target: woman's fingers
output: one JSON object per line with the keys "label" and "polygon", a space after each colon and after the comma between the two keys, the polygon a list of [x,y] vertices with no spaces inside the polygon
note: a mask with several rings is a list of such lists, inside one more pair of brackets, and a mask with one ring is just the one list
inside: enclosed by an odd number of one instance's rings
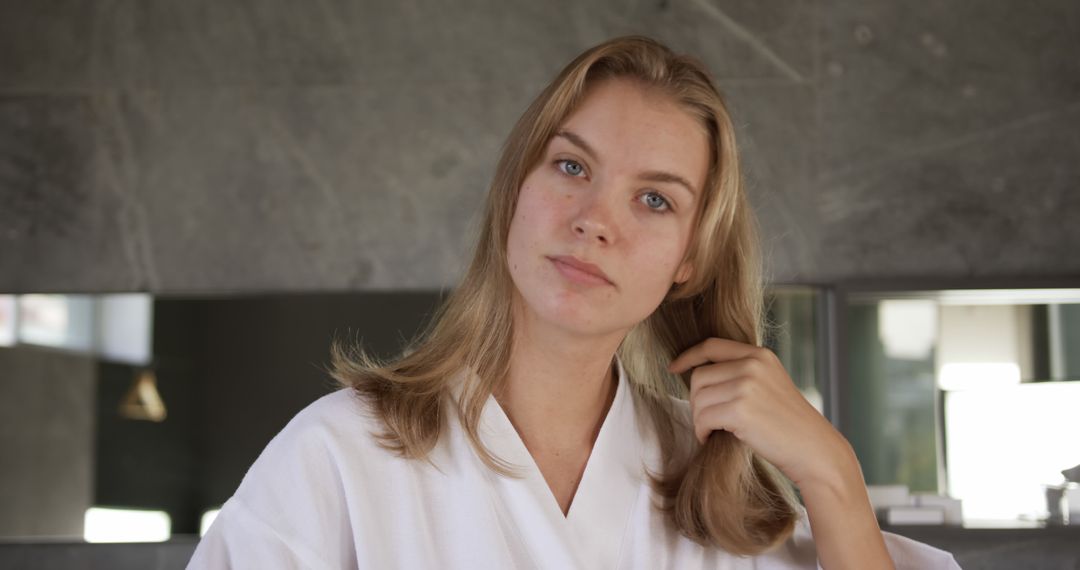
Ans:
{"label": "woman's fingers", "polygon": [[727,339],[713,337],[701,342],[678,355],[668,366],[668,370],[673,373],[679,374],[689,369],[711,362],[725,361],[757,356],[760,351],[770,352],[760,347]]}
{"label": "woman's fingers", "polygon": [[674,373],[689,373],[690,402],[695,435],[702,444],[713,430],[727,430],[761,456],[775,465],[796,483],[819,481],[827,481],[842,462],[846,441],[819,412],[810,405],[794,384],[777,356],[768,349],[719,338],[711,338],[692,347],[672,361],[669,370]]}
{"label": "woman's fingers", "polygon": [[691,374],[691,388],[690,403],[695,432],[699,441],[703,443],[711,432],[718,429],[723,429],[739,435],[743,426],[740,422],[747,417],[747,410],[755,405],[755,401],[764,389],[763,383],[770,381],[761,375],[765,368],[760,360],[753,358],[743,358],[734,360],[705,365],[695,368]]}
{"label": "woman's fingers", "polygon": [[691,401],[691,410],[695,432],[699,441],[703,443],[711,432],[718,429],[723,429],[736,433],[740,426],[731,415],[736,412],[739,406],[746,403],[745,398],[752,389],[753,379],[745,377],[738,377],[726,381],[714,384],[703,390]]}
{"label": "woman's fingers", "polygon": [[750,357],[718,362],[698,366],[691,371],[690,392],[690,400],[693,401],[698,395],[700,391],[716,384],[736,378],[761,376],[764,367],[761,361],[755,358]]}
{"label": "woman's fingers", "polygon": [[676,370],[707,358],[705,363],[694,366],[690,372],[690,402],[695,434],[702,443],[711,432],[720,429],[729,431],[764,455],[787,446],[776,440],[788,426],[793,437],[804,437],[801,408],[809,406],[790,379],[776,355],[768,349],[717,338],[700,343],[673,361],[672,368]]}
{"label": "woman's fingers", "polygon": [[750,376],[738,374],[734,374],[719,381],[715,381],[708,384],[697,384],[697,389],[691,400],[691,406],[704,408],[717,403],[726,402],[748,394],[751,390],[755,380]]}
{"label": "woman's fingers", "polygon": [[741,423],[740,408],[737,402],[727,401],[714,404],[699,410],[695,416],[694,427],[695,435],[699,443],[704,444],[708,437],[713,431],[720,430],[727,431],[740,438]]}

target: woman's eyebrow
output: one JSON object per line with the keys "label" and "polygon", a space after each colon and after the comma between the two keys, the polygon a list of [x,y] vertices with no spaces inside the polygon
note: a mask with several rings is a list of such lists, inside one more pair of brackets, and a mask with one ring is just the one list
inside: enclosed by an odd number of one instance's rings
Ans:
{"label": "woman's eyebrow", "polygon": [[[643,172],[639,174],[639,179],[653,182],[666,183],[673,183],[683,186],[690,194],[696,198],[697,194],[693,186],[683,177],[673,173],[662,171],[651,170]],[[555,136],[563,138],[579,148],[593,160],[599,162],[598,156],[595,150],[579,135],[566,129],[556,131]]]}
{"label": "woman's eyebrow", "polygon": [[647,171],[639,175],[640,179],[654,182],[665,183],[672,183],[680,185],[692,196],[696,198],[697,194],[691,184],[684,178],[678,175],[664,171]]}
{"label": "woman's eyebrow", "polygon": [[570,131],[564,129],[556,132],[556,136],[564,138],[576,146],[577,146],[591,158],[596,161],[599,161],[597,154],[591,146],[580,136]]}

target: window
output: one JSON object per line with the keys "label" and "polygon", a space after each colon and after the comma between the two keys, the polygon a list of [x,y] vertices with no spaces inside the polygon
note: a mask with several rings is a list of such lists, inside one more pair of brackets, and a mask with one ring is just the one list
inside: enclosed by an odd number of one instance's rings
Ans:
{"label": "window", "polygon": [[847,391],[845,432],[859,456],[868,485],[902,484],[914,491],[943,492],[963,501],[965,523],[974,524],[1046,519],[1047,513],[1046,486],[1064,483],[1062,471],[1080,463],[1080,450],[1074,438],[1080,431],[1080,290],[984,290],[980,291],[946,291],[851,293],[847,305],[846,387]]}

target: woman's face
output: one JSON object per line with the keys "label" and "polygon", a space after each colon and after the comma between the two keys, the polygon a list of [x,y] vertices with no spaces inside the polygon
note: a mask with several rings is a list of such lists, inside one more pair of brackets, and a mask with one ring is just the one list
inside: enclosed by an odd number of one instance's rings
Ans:
{"label": "woman's face", "polygon": [[[687,280],[692,266],[681,263],[690,240],[695,213],[709,165],[708,135],[699,121],[666,96],[647,91],[629,80],[616,78],[593,84],[582,103],[549,142],[541,161],[524,179],[508,236],[507,251],[509,270],[517,291],[514,301],[522,304],[527,319],[539,319],[577,334],[594,335],[625,331],[652,314],[674,283]],[[576,263],[596,266],[584,271],[572,267]],[[599,270],[606,279],[588,274]]]}

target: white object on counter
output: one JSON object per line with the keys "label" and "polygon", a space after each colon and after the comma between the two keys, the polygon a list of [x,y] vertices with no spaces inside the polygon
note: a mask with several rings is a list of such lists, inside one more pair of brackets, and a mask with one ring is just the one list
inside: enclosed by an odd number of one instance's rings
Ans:
{"label": "white object on counter", "polygon": [[888,525],[941,525],[945,524],[946,518],[946,513],[944,508],[936,506],[928,506],[924,507],[914,506],[893,506],[885,509],[882,514],[882,521]]}
{"label": "white object on counter", "polygon": [[1068,522],[1072,525],[1080,525],[1080,487],[1071,487],[1065,491],[1064,496],[1068,511]]}
{"label": "white object on counter", "polygon": [[914,506],[923,507],[937,507],[942,509],[944,513],[944,524],[955,525],[963,525],[962,501],[948,496],[925,493],[918,493],[913,496],[913,502]]}
{"label": "white object on counter", "polygon": [[890,507],[901,507],[912,506],[912,500],[910,495],[909,488],[905,485],[868,485],[867,489],[870,501],[875,511],[880,512]]}

